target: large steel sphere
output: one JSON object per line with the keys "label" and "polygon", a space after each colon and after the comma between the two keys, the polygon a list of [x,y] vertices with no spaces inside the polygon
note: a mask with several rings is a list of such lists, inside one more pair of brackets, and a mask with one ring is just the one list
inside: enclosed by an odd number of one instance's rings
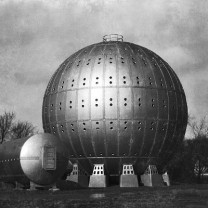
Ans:
{"label": "large steel sphere", "polygon": [[102,42],[91,45],[80,50],[65,60],[53,75],[49,83],[44,96],[43,107],[43,129],[47,132],[56,134],[61,140],[65,142],[70,153],[70,159],[79,163],[87,171],[91,174],[93,164],[104,162],[107,174],[119,174],[123,163],[132,163],[137,173],[144,171],[144,168],[150,163],[158,162],[158,159],[163,158],[167,160],[175,150],[175,148],[183,139],[187,123],[187,106],[184,91],[180,82],[176,74],[166,62],[153,52],[144,47],[127,42],[124,42],[120,36],[116,36],[116,39],[112,39],[112,36],[106,36]]}

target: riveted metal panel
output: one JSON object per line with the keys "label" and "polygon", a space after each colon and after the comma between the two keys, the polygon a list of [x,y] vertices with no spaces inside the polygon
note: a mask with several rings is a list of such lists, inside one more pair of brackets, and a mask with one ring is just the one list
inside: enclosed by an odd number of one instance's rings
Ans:
{"label": "riveted metal panel", "polygon": [[147,114],[149,118],[157,118],[158,112],[158,103],[157,90],[152,89],[150,90],[151,89],[146,89],[146,107],[145,105],[147,112]]}
{"label": "riveted metal panel", "polygon": [[143,88],[138,88],[140,89],[134,88],[133,89],[133,93],[134,97],[133,101],[134,113],[134,119],[138,119],[145,118],[146,116],[146,110],[147,112],[146,103],[146,90]]}
{"label": "riveted metal panel", "polygon": [[65,92],[61,92],[57,94],[56,103],[56,117],[57,121],[63,121],[65,120],[66,104],[66,92],[64,91]]}
{"label": "riveted metal panel", "polygon": [[168,126],[168,128],[166,136],[163,141],[163,143],[161,149],[159,150],[159,154],[162,155],[164,154],[164,156],[167,149],[168,149],[169,145],[171,142],[173,138],[176,126],[176,122],[172,121],[169,121]]}
{"label": "riveted metal panel", "polygon": [[119,102],[120,116],[119,114],[120,118],[120,119],[124,119],[133,118],[132,103],[132,95],[131,88],[120,88],[119,91]]}
{"label": "riveted metal panel", "polygon": [[45,125],[49,124],[50,120],[49,122],[50,107],[50,96],[45,96],[44,99],[42,109],[42,116],[43,124]]}
{"label": "riveted metal panel", "polygon": [[113,86],[115,87],[117,83],[116,65],[116,57],[112,55],[106,55],[105,60],[105,86],[113,87]]}
{"label": "riveted metal panel", "polygon": [[176,120],[177,112],[177,100],[176,93],[173,91],[168,91],[169,107],[168,105],[169,109],[169,114],[168,112],[169,116],[169,119],[172,120]]}
{"label": "riveted metal panel", "polygon": [[156,135],[153,147],[152,146],[152,150],[150,156],[153,157],[157,157],[158,153],[158,148],[159,150],[162,146],[164,140],[166,136],[167,126],[168,128],[167,122],[165,121],[157,121],[158,123]]}
{"label": "riveted metal panel", "polygon": [[102,120],[95,120],[97,121],[92,121],[92,139],[94,143],[96,154],[97,157],[104,157],[106,156],[105,152],[106,154],[106,146],[105,131],[104,124]]}
{"label": "riveted metal panel", "polygon": [[182,105],[183,104],[182,99],[181,93],[176,93],[177,99],[177,109],[178,113],[177,116],[177,120],[181,122],[183,118]]}
{"label": "riveted metal panel", "polygon": [[99,89],[91,89],[91,119],[102,119],[103,117],[103,111],[104,107],[103,102],[103,89],[101,88]]}
{"label": "riveted metal panel", "polygon": [[85,70],[81,70],[79,80],[79,89],[82,88],[88,88],[90,84],[91,69],[93,61],[92,63],[92,61],[89,57],[84,63],[83,66],[84,64],[83,69]]}
{"label": "riveted metal panel", "polygon": [[158,115],[160,119],[168,119],[168,117],[169,109],[168,109],[170,105],[169,104],[168,95],[167,97],[167,92],[165,90],[162,90],[158,91],[158,106],[159,108]]}
{"label": "riveted metal panel", "polygon": [[77,105],[77,91],[67,91],[66,94],[66,105],[65,109],[66,109],[65,113],[65,117],[67,121],[76,120],[77,120],[78,116],[77,111],[78,106]]}
{"label": "riveted metal panel", "polygon": [[120,86],[128,86],[132,84],[131,81],[130,67],[128,63],[128,59],[127,57],[123,58],[125,57],[121,54],[121,56],[118,56],[117,59],[117,65],[119,69],[119,78],[118,76],[119,83],[118,81],[119,85]]}
{"label": "riveted metal panel", "polygon": [[50,132],[53,134],[58,136],[58,134],[57,123],[53,122],[55,123],[50,123],[50,130],[51,128]]}
{"label": "riveted metal panel", "polygon": [[75,147],[76,154],[79,158],[81,155],[81,158],[84,154],[82,146],[80,141],[78,129],[78,125],[77,122],[69,122],[69,129],[68,131],[70,135],[71,141],[74,147]]}
{"label": "riveted metal panel", "polygon": [[95,155],[95,153],[93,149],[93,145],[94,145],[92,140],[91,133],[91,122],[89,121],[79,121],[79,136],[81,143],[84,148],[85,155],[82,156],[88,157],[92,157],[90,156],[94,157]]}
{"label": "riveted metal panel", "polygon": [[103,77],[104,61],[104,57],[105,56],[101,55],[97,57],[95,61],[93,70],[91,80],[91,86],[94,87],[99,87],[103,86]]}
{"label": "riveted metal panel", "polygon": [[133,124],[133,135],[132,140],[133,138],[133,145],[132,143],[131,153],[132,153],[131,155],[135,156],[139,156],[142,150],[143,145],[144,141],[144,137],[145,127],[146,124],[145,120],[135,120]]}
{"label": "riveted metal panel", "polygon": [[160,59],[159,57],[155,57],[155,61],[157,65],[160,69],[163,75],[164,79],[165,86],[168,90],[172,90],[174,89],[174,85],[171,74],[170,75],[166,68],[162,63],[161,65]]}
{"label": "riveted metal panel", "polygon": [[90,108],[89,91],[91,91],[87,88],[88,89],[82,89],[78,90],[78,107],[77,105],[78,111],[78,119],[81,120],[89,119],[90,114],[89,110]]}
{"label": "riveted metal panel", "polygon": [[67,89],[72,90],[73,90],[77,89],[79,81],[79,79],[78,81],[79,77],[80,71],[76,69],[74,65],[77,63],[73,63],[71,67],[70,66],[70,70],[68,76]]}
{"label": "riveted metal panel", "polygon": [[141,157],[148,157],[150,153],[151,148],[154,143],[155,136],[156,132],[157,122],[156,120],[148,120],[146,123],[145,134],[144,145],[142,151]]}
{"label": "riveted metal panel", "polygon": [[139,52],[137,51],[140,50],[135,48],[135,47],[132,47],[132,48],[134,52],[134,57],[130,58],[129,63],[130,69],[131,67],[132,79],[132,85],[138,87],[142,87],[146,86],[146,82],[145,84],[146,78],[146,73],[144,68],[144,64],[145,63],[141,62],[141,56]]}
{"label": "riveted metal panel", "polygon": [[110,90],[107,88],[105,88],[105,94],[104,98],[105,104],[105,114],[104,118],[109,119],[116,119],[118,115],[117,114],[118,109],[117,96],[117,88],[111,88]]}
{"label": "riveted metal panel", "polygon": [[107,155],[108,157],[117,156],[118,141],[117,134],[118,130],[117,129],[117,120],[107,120],[105,121],[106,129],[106,133],[108,136],[106,137],[107,147]]}
{"label": "riveted metal panel", "polygon": [[119,146],[119,156],[121,156],[121,157],[129,155],[130,146],[133,141],[132,136],[132,122],[129,120],[120,120],[119,125],[119,142],[118,140]]}
{"label": "riveted metal panel", "polygon": [[71,132],[71,128],[68,126],[71,124],[64,122],[60,122],[62,123],[57,124],[58,134],[59,132],[59,137],[63,143],[66,143],[64,144],[68,146],[67,147],[69,150],[70,156],[74,157],[75,156],[74,153],[73,148],[71,146],[70,135],[68,131],[70,130]]}
{"label": "riveted metal panel", "polygon": [[50,118],[49,116],[50,122],[56,122],[56,107],[57,109],[56,103],[57,93],[53,94],[51,94],[50,99],[50,116],[49,114]]}
{"label": "riveted metal panel", "polygon": [[65,63],[62,65],[61,66],[58,70],[58,71],[55,76],[53,82],[51,84],[51,89],[49,90],[51,94],[52,93],[57,93],[58,91],[58,89],[59,81],[64,70],[65,64]]}

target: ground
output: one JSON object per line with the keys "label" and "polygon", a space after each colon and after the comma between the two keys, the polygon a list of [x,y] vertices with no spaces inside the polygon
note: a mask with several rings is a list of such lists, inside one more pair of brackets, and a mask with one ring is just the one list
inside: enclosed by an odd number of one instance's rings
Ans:
{"label": "ground", "polygon": [[157,187],[152,188],[150,187],[128,188],[119,188],[118,186],[114,186],[103,189],[78,189],[59,191],[47,191],[39,190],[35,191],[19,190],[0,190],[0,207],[3,208],[43,208],[41,207],[48,208],[96,208],[100,207],[105,208],[140,208],[138,207],[147,208],[208,208],[208,185],[175,185],[170,187]]}

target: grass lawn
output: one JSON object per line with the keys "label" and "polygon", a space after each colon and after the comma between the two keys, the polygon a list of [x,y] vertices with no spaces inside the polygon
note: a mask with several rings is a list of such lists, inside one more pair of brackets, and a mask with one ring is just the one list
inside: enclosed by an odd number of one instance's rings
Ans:
{"label": "grass lawn", "polygon": [[57,208],[86,208],[96,208],[100,207],[107,208],[136,208],[140,207],[145,208],[165,208],[163,207],[172,208],[208,208],[208,185],[177,185],[169,187],[157,187],[149,188],[151,187],[128,188],[120,188],[116,186],[110,187],[103,189],[86,189],[58,191],[41,191],[13,190],[0,190],[0,208],[9,208],[13,207],[18,208],[49,208]]}

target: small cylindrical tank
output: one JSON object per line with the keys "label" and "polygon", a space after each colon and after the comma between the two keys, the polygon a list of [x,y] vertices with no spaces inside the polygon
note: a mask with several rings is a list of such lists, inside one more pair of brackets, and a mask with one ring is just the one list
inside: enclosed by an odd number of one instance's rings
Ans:
{"label": "small cylindrical tank", "polygon": [[68,165],[68,156],[67,151],[65,147],[60,140],[53,135],[46,133],[41,133],[29,137],[7,142],[1,145],[0,146],[0,181],[11,182],[17,181],[24,184],[31,181],[39,185],[48,185],[52,184],[65,173]]}

